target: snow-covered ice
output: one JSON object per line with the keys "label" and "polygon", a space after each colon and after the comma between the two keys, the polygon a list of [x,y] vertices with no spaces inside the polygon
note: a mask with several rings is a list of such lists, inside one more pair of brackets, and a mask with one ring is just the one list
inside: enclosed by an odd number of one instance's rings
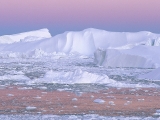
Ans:
{"label": "snow-covered ice", "polygon": [[46,29],[43,29],[32,31],[22,33],[11,35],[6,35],[0,36],[0,43],[3,44],[7,44],[5,43],[9,44],[8,43],[12,44],[10,43],[21,42],[25,42],[34,41],[46,38],[50,38],[51,36],[51,34],[50,34],[48,29],[44,28]]}
{"label": "snow-covered ice", "polygon": [[[55,52],[71,53],[75,53],[76,52],[82,55],[93,56],[93,55],[97,48],[104,49],[130,49],[137,46],[146,46],[146,48],[150,48],[151,47],[153,48],[159,46],[160,40],[160,35],[145,31],[141,32],[134,33],[124,32],[109,32],[107,31],[90,28],[91,29],[86,29],[82,31],[74,32],[66,32],[62,34],[57,35],[53,37],[51,37],[47,29],[38,30],[36,31],[17,34],[16,35],[17,36],[21,36],[19,37],[14,39],[12,44],[4,44],[0,45],[1,48],[0,51],[4,52],[5,51],[9,51],[19,53],[24,53],[26,54],[32,52],[36,50],[40,50],[47,54]],[[15,35],[9,35],[11,36],[9,37],[15,37]],[[20,39],[24,38],[23,39],[25,40],[18,40]],[[1,37],[3,39],[4,39],[2,35]],[[25,39],[24,37],[25,34]]]}

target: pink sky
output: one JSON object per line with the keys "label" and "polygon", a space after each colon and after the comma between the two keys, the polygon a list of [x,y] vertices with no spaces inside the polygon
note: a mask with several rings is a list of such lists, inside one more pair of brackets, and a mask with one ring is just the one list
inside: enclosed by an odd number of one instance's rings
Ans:
{"label": "pink sky", "polygon": [[159,15],[160,7],[160,0],[0,0],[0,21],[1,31],[4,30],[4,33],[9,33],[12,31],[16,31],[33,29],[37,29],[43,27],[48,27],[53,33],[64,32],[62,31],[84,29],[90,27],[98,28],[107,30],[116,31],[134,31],[147,30],[160,33],[160,13]]}

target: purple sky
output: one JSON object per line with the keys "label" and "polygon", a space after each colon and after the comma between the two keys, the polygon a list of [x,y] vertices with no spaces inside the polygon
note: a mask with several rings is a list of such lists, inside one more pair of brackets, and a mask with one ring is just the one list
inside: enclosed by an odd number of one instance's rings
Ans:
{"label": "purple sky", "polygon": [[93,28],[104,29],[110,31],[129,31],[133,32],[138,31],[149,31],[153,32],[160,33],[160,0],[0,0],[0,35],[7,34],[12,34],[27,31],[39,29],[44,28],[48,28],[53,35],[67,31],[81,30],[92,27]]}

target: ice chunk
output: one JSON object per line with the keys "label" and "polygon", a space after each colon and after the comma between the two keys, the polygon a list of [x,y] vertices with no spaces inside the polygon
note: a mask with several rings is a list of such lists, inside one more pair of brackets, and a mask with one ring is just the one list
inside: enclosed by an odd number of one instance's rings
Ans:
{"label": "ice chunk", "polygon": [[28,106],[27,108],[26,106],[26,110],[31,111],[36,110],[38,108],[33,106]]}
{"label": "ice chunk", "polygon": [[112,101],[107,102],[110,104],[108,105],[114,105],[116,104]]}
{"label": "ice chunk", "polygon": [[105,103],[105,101],[101,99],[95,99],[94,102],[97,103],[101,104]]}
{"label": "ice chunk", "polygon": [[8,94],[9,97],[14,96],[13,94]]}
{"label": "ice chunk", "polygon": [[78,99],[77,98],[73,98],[72,101],[77,101]]}

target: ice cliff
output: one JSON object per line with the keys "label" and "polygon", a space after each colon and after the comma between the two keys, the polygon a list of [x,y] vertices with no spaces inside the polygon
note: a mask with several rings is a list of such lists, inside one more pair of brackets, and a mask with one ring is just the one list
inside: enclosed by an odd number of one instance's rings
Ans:
{"label": "ice cliff", "polygon": [[[95,53],[99,52],[98,53],[97,57],[96,55],[95,58],[96,64],[101,66],[110,67],[129,67],[146,68],[156,68],[160,66],[160,55],[159,50],[160,52],[160,47],[143,46],[141,45],[142,46],[137,46],[133,48],[129,49],[107,49],[106,51],[99,50],[98,48]],[[103,58],[102,56],[103,53]],[[104,53],[105,52],[105,55]]]}

